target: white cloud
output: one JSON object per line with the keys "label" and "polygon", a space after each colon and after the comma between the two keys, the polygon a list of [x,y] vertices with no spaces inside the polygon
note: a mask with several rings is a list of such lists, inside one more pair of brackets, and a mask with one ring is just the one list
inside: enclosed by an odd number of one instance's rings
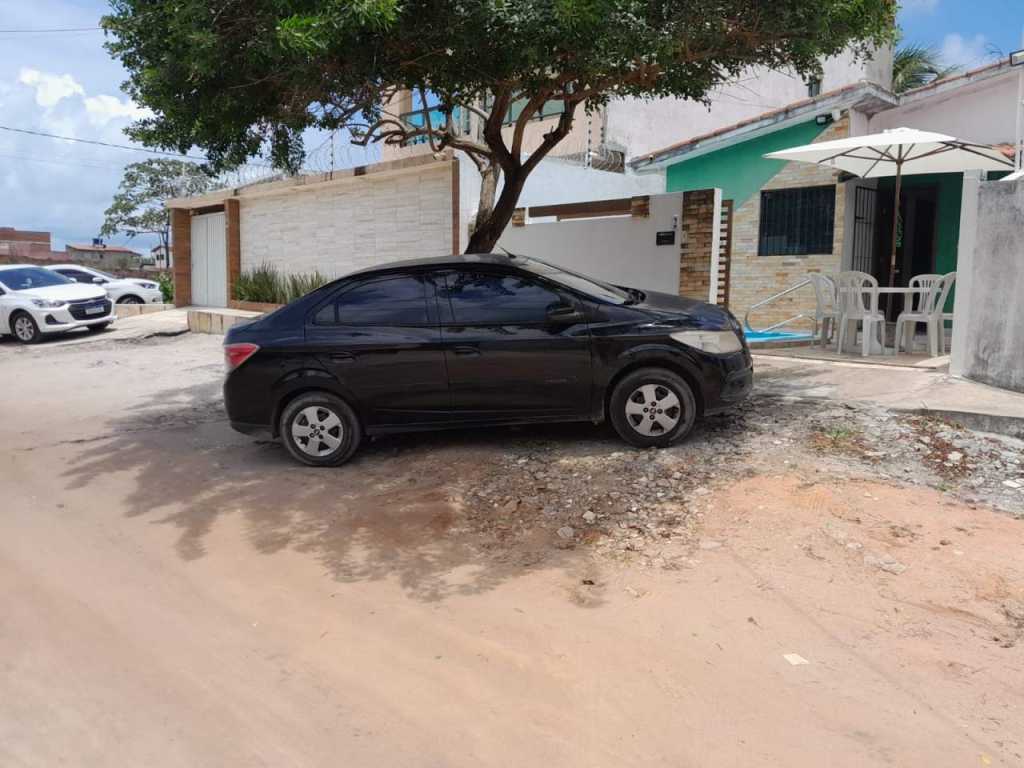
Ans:
{"label": "white cloud", "polygon": [[968,68],[977,67],[992,59],[993,55],[988,46],[988,41],[986,36],[980,33],[968,38],[956,33],[946,35],[941,46],[941,55],[943,63]]}
{"label": "white cloud", "polygon": [[35,100],[38,105],[45,108],[51,108],[64,99],[75,95],[84,96],[85,92],[82,86],[69,74],[56,75],[42,72],[31,68],[22,68],[19,73],[18,82],[35,89]]}
{"label": "white cloud", "polygon": [[134,120],[153,115],[150,110],[140,107],[128,99],[122,100],[110,95],[101,94],[96,96],[91,96],[84,99],[84,103],[89,120],[93,125],[102,126],[115,119],[127,119]]}

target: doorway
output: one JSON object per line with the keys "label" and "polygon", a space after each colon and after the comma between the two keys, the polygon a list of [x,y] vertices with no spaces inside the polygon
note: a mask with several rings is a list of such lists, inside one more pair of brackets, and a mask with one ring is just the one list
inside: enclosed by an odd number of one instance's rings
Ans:
{"label": "doorway", "polygon": [[225,226],[226,220],[224,212],[193,216],[191,222],[191,299],[193,306],[226,307],[228,302],[227,287],[227,264]]}

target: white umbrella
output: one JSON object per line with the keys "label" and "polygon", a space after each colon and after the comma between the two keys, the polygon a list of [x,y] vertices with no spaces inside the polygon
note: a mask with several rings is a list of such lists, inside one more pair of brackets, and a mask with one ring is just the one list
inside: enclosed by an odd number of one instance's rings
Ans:
{"label": "white umbrella", "polygon": [[951,136],[906,128],[896,128],[881,133],[810,144],[767,154],[765,158],[812,163],[844,171],[863,178],[896,176],[890,279],[890,287],[894,284],[896,264],[896,244],[902,176],[914,174],[960,172],[971,170],[1002,171],[1013,169],[1014,164],[995,147],[963,141]]}

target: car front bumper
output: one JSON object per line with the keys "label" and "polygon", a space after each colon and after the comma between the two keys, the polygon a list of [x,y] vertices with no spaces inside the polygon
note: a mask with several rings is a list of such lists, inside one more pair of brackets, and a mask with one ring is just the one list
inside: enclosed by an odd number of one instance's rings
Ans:
{"label": "car front bumper", "polygon": [[88,313],[83,309],[70,304],[59,308],[47,308],[33,307],[28,310],[32,315],[41,333],[56,333],[103,324],[111,323],[116,319],[114,307],[112,302],[106,301],[102,313]]}
{"label": "car front bumper", "polygon": [[713,397],[709,397],[705,405],[704,414],[712,414],[726,410],[740,402],[749,396],[753,388],[753,368],[752,359],[747,348],[731,354],[715,356],[720,376],[719,385]]}

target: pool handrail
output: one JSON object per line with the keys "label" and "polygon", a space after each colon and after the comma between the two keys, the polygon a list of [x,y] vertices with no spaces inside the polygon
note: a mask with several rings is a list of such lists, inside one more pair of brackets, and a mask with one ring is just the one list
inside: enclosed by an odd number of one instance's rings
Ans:
{"label": "pool handrail", "polygon": [[784,290],[777,293],[749,307],[744,317],[744,326],[747,331],[762,333],[766,333],[801,319],[814,319],[814,316],[804,313],[800,313],[780,322],[761,329],[754,329],[750,324],[750,316],[752,312],[804,287],[811,284],[811,279],[805,279]]}

